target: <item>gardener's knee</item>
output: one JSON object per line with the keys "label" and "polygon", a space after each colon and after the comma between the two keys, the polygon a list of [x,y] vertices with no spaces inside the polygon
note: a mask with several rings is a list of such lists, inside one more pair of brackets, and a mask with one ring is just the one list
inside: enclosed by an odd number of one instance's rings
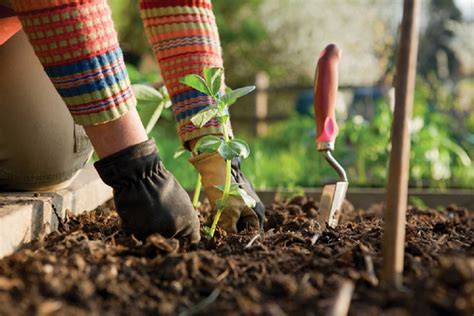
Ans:
{"label": "gardener's knee", "polygon": [[0,114],[0,189],[39,190],[65,183],[69,180],[82,168],[89,158],[92,150],[89,141],[82,128],[74,124],[66,107],[43,70],[24,34],[21,31],[0,47]]}
{"label": "gardener's knee", "polygon": [[[23,135],[17,131],[13,131],[7,134],[9,138],[0,137],[0,190],[48,190],[59,189],[67,186],[77,173],[87,162],[91,153],[91,147],[87,144],[77,152],[74,142],[74,135],[65,130],[53,130],[49,133],[44,131],[33,137],[29,140]],[[71,137],[56,137],[53,133],[61,134],[63,133]],[[5,130],[3,127],[0,134],[5,135]]]}

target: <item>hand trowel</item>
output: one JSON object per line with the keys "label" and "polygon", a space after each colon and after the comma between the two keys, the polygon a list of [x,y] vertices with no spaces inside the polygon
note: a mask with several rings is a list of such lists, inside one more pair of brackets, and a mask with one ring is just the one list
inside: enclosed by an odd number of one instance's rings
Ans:
{"label": "hand trowel", "polygon": [[341,211],[341,207],[346,195],[348,184],[348,180],[345,171],[332,155],[335,147],[335,140],[338,132],[338,128],[335,117],[335,108],[338,86],[338,65],[341,53],[339,49],[333,44],[329,44],[321,53],[318,62],[315,75],[314,96],[314,104],[316,127],[316,138],[317,150],[323,154],[326,160],[337,173],[339,177],[338,181],[324,185],[323,188],[319,208],[319,223],[323,229],[328,226],[333,228],[337,226]]}

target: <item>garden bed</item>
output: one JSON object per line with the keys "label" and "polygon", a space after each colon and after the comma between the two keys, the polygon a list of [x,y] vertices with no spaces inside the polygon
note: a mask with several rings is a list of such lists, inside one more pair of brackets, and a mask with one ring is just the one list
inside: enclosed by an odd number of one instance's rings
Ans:
{"label": "garden bed", "polygon": [[216,314],[319,315],[332,309],[341,285],[353,283],[355,287],[350,306],[350,315],[377,315],[385,311],[392,315],[472,315],[474,308],[474,287],[473,214],[466,209],[451,206],[442,211],[408,208],[406,244],[404,289],[400,291],[385,291],[378,285],[381,268],[382,210],[378,204],[366,210],[354,209],[346,205],[341,224],[337,228],[320,234],[314,219],[317,214],[317,202],[298,197],[286,203],[275,203],[267,207],[267,219],[264,238],[257,237],[255,232],[246,232],[236,235],[227,235],[219,230],[214,241],[201,243],[193,249],[177,240],[167,240],[158,235],[153,235],[144,243],[120,233],[118,214],[106,207],[66,220],[59,229],[0,261],[0,315],[49,314],[65,315],[78,314],[88,315],[195,314]]}

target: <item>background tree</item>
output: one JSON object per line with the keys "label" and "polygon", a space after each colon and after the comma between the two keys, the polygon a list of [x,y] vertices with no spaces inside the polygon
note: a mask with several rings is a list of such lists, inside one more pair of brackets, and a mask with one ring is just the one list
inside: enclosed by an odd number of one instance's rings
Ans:
{"label": "background tree", "polygon": [[449,27],[449,23],[453,21],[461,22],[462,16],[460,11],[456,6],[453,0],[431,0],[428,7],[428,23],[420,39],[420,44],[418,62],[418,71],[424,78],[431,74],[435,74],[437,78],[443,80],[450,79],[454,79],[459,76],[460,62],[456,54],[450,44],[455,36],[454,31]]}

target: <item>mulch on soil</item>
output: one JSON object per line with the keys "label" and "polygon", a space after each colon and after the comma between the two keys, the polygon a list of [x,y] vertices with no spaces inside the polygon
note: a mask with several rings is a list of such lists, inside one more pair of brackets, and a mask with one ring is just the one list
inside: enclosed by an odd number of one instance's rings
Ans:
{"label": "mulch on soil", "polygon": [[67,220],[60,229],[0,261],[0,315],[140,315],[145,314],[182,315],[203,314],[238,315],[242,314],[291,315],[321,315],[331,309],[341,284],[347,279],[355,284],[349,315],[447,315],[471,315],[474,311],[474,290],[473,213],[457,207],[448,207],[443,211],[409,208],[407,221],[404,289],[400,291],[385,291],[378,285],[381,268],[382,209],[377,205],[367,210],[356,210],[347,206],[338,228],[321,233],[314,219],[317,215],[318,203],[300,196],[285,203],[275,203],[267,208],[267,218],[264,237],[255,237],[257,232],[247,231],[237,235],[226,235],[222,230],[212,242],[201,242],[195,250],[175,239],[167,240],[158,235],[153,235],[144,243],[122,233],[117,213],[106,207]]}

